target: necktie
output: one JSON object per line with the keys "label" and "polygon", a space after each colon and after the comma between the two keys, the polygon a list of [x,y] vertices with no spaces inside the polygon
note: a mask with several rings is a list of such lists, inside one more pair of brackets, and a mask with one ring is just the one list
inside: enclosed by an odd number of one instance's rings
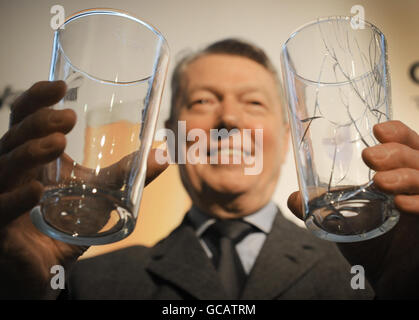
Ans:
{"label": "necktie", "polygon": [[246,279],[246,275],[236,250],[234,246],[252,231],[252,226],[240,219],[229,219],[227,220],[220,220],[210,226],[206,232],[207,237],[218,251],[214,256],[214,260],[215,266],[228,295],[232,299],[238,299]]}

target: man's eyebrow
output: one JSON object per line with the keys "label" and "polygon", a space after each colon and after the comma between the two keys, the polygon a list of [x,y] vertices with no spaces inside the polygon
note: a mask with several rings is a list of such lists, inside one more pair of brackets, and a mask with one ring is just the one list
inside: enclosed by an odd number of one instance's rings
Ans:
{"label": "man's eyebrow", "polygon": [[[242,94],[254,92],[259,92],[264,94],[269,97],[269,92],[267,91],[265,87],[256,84],[254,85],[246,85],[240,86],[234,89],[237,93]],[[199,91],[208,91],[213,93],[217,95],[220,95],[222,90],[214,86],[208,85],[198,85],[193,87],[188,90],[190,94]]]}
{"label": "man's eyebrow", "polygon": [[264,94],[269,95],[269,93],[264,87],[260,86],[246,86],[242,88],[241,87],[238,91],[242,94],[249,93],[257,92],[258,94],[259,92]]}
{"label": "man's eyebrow", "polygon": [[216,93],[220,90],[212,86],[208,85],[198,85],[193,87],[188,90],[189,93],[193,93],[199,91],[208,91]]}

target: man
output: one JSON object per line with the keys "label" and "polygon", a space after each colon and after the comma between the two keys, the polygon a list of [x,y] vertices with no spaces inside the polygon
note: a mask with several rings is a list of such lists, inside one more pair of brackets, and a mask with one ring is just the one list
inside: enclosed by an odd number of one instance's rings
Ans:
{"label": "man", "polygon": [[[64,265],[69,274],[68,291],[62,294],[70,298],[162,299],[273,299],[372,298],[374,294],[367,283],[365,290],[353,290],[350,285],[351,278],[350,265],[362,264],[378,298],[417,296],[419,258],[412,250],[418,245],[419,218],[418,214],[419,170],[419,136],[400,122],[388,122],[375,127],[375,133],[382,145],[366,149],[363,155],[366,163],[379,173],[374,177],[377,186],[396,195],[394,201],[403,214],[400,223],[389,233],[373,240],[339,246],[350,263],[341,255],[335,244],[320,240],[284,219],[278,209],[270,202],[287,148],[288,128],[285,121],[275,72],[263,51],[249,44],[235,40],[225,40],[214,44],[197,54],[182,61],[175,70],[172,83],[172,112],[166,126],[176,131],[178,121],[185,121],[187,132],[200,127],[209,137],[211,129],[237,129],[242,134],[245,129],[263,129],[263,168],[259,175],[243,175],[244,164],[192,164],[187,162],[180,167],[182,181],[194,204],[180,226],[153,248],[132,247],[102,256],[73,263],[85,248],[65,244],[42,235],[31,225],[26,212],[38,202],[43,188],[35,179],[37,167],[61,154],[65,145],[64,136],[76,122],[71,110],[57,111],[45,108],[59,100],[66,92],[63,83],[36,85],[15,102],[11,119],[12,127],[0,141],[1,168],[9,167],[1,172],[1,226],[0,275],[4,283],[2,296],[56,297],[57,293],[49,288],[49,267],[55,264]],[[150,157],[148,175],[150,180],[165,168]],[[300,215],[298,192],[289,198],[289,206],[295,214]],[[225,235],[226,229],[237,229],[238,224],[245,230],[236,237]],[[233,157],[237,150],[223,150],[219,145],[218,152]],[[257,151],[257,140],[253,134],[250,155]],[[387,184],[388,178],[395,174],[399,177],[398,181]],[[211,160],[213,150],[207,146],[207,160]]]}

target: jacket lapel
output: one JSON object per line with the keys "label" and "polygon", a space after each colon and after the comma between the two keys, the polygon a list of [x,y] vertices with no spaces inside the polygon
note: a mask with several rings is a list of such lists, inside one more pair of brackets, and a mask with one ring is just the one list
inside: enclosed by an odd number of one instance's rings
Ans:
{"label": "jacket lapel", "polygon": [[248,300],[257,299],[273,299],[277,298],[287,290],[291,285],[299,280],[305,273],[309,272],[310,268],[319,260],[321,254],[309,240],[308,236],[300,237],[305,232],[291,222],[285,219],[278,210],[272,229],[266,240],[251,272],[249,276],[242,295],[242,299]]}
{"label": "jacket lapel", "polygon": [[[322,253],[310,239],[309,235],[291,222],[284,218],[278,209],[272,229],[265,242],[245,285],[241,299],[250,300],[278,298],[312,268],[321,257]],[[205,300],[212,300],[227,299],[226,295],[215,269],[207,256],[198,240],[192,227],[184,220],[180,226],[167,238],[153,248],[150,262],[148,263],[147,270],[198,299]]]}
{"label": "jacket lapel", "polygon": [[153,248],[151,260],[147,267],[148,271],[169,282],[183,290],[198,299],[206,300],[227,299],[226,295],[218,278],[216,271],[199,242],[192,227],[184,220],[180,226],[167,238]]}

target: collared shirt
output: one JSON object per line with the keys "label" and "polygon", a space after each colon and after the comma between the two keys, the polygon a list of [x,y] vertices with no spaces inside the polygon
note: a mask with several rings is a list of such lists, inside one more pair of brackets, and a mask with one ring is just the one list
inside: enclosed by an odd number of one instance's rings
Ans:
{"label": "collared shirt", "polygon": [[[270,202],[259,210],[243,218],[243,220],[254,226],[258,231],[251,233],[239,242],[236,245],[236,249],[241,261],[246,274],[249,274],[263,245],[264,242],[272,227],[277,211],[277,206],[272,202]],[[192,206],[188,213],[188,217],[195,229],[196,234],[204,250],[210,259],[214,256],[208,245],[205,242],[202,237],[205,232],[212,224],[216,222],[216,219],[210,216],[196,207],[197,206]]]}

